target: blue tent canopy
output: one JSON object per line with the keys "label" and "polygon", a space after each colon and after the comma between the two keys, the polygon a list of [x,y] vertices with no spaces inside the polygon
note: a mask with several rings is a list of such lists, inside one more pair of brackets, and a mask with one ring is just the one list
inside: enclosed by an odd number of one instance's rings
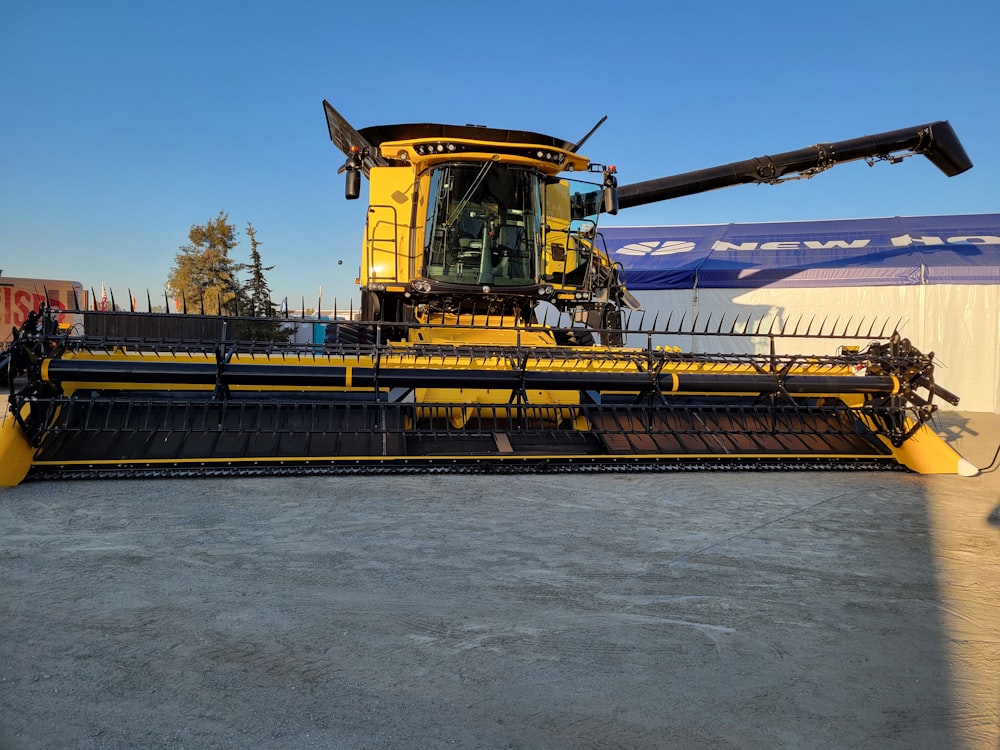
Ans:
{"label": "blue tent canopy", "polygon": [[600,231],[611,260],[622,263],[630,290],[713,288],[881,286],[932,284],[1000,284],[1000,214],[920,217],[900,217],[783,223],[737,223],[714,225],[630,227],[603,227]]}

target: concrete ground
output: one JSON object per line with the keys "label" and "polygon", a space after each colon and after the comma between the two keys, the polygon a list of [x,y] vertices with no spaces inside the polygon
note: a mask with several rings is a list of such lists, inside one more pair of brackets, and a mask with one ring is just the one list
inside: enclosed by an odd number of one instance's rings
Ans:
{"label": "concrete ground", "polygon": [[[0,748],[708,748],[998,749],[1000,734],[1000,471],[973,478],[844,472],[682,473],[620,475],[331,477],[29,483],[0,493]],[[985,466],[1000,443],[1000,414],[945,413],[939,428],[974,464]]]}

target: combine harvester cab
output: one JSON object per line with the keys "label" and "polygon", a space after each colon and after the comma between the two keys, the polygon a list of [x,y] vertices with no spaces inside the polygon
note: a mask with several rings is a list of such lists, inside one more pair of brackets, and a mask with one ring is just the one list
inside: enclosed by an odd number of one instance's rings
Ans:
{"label": "combine harvester cab", "polygon": [[[745,335],[771,339],[770,352],[753,355],[686,353],[664,341],[692,330],[682,324],[645,327],[620,270],[602,249],[599,218],[629,207],[742,183],[775,183],[857,159],[894,161],[922,153],[950,177],[972,166],[947,121],[769,156],[620,187],[614,168],[592,163],[578,151],[598,126],[576,143],[530,132],[434,124],[403,124],[355,130],[329,103],[323,102],[332,141],[346,154],[346,198],[359,198],[363,176],[369,178],[369,205],[362,252],[360,318],[331,323],[324,347],[266,344],[227,336],[193,345],[160,340],[71,336],[50,329],[22,330],[8,349],[10,408],[0,433],[0,484],[52,477],[406,472],[631,471],[680,469],[905,468],[922,473],[976,473],[928,427],[938,400],[959,401],[934,381],[933,354],[923,354],[895,331],[827,324],[763,331],[749,319],[710,329],[720,337]],[[854,341],[835,353],[775,354],[776,337]]]}

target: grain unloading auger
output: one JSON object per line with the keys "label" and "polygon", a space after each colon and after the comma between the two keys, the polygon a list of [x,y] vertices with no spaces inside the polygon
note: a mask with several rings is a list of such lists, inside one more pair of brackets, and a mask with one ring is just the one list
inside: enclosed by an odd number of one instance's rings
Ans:
{"label": "grain unloading auger", "polygon": [[[808,148],[620,187],[613,167],[594,164],[577,152],[593,131],[575,144],[535,133],[468,126],[413,124],[355,129],[324,101],[331,140],[346,153],[347,198],[360,196],[362,175],[369,177],[369,207],[362,252],[360,316],[330,323],[324,345],[263,344],[223,334],[211,342],[74,336],[50,332],[48,324],[23,327],[9,348],[10,413],[0,433],[0,483],[13,485],[29,477],[390,472],[665,470],[675,468],[905,468],[924,473],[975,473],[927,425],[939,400],[958,401],[935,382],[933,354],[924,354],[886,325],[805,320],[780,327],[748,319],[643,325],[619,267],[603,251],[597,220],[622,208],[742,183],[773,183],[814,174],[836,164],[857,159],[894,161],[922,153],[950,177],[972,166],[947,121]],[[670,345],[671,337],[694,332],[718,337],[751,336],[771,343],[762,354],[690,354]],[[778,355],[775,340],[782,337],[841,344],[837,353]]]}

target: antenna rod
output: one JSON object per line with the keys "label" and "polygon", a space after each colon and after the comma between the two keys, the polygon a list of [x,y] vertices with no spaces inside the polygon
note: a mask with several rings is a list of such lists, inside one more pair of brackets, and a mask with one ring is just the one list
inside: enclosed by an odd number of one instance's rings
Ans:
{"label": "antenna rod", "polygon": [[595,124],[587,134],[570,149],[570,152],[577,153],[584,144],[598,129],[607,119],[608,115],[605,115]]}

